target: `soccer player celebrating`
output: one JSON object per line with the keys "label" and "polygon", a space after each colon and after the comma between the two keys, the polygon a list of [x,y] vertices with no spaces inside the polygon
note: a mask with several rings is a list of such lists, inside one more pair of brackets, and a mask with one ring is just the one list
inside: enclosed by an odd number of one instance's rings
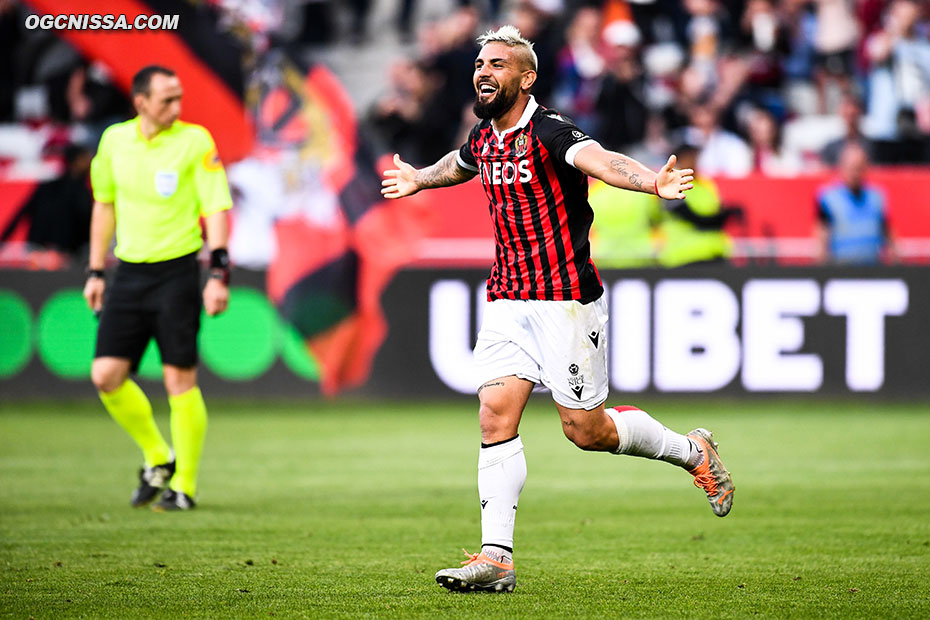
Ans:
{"label": "soccer player celebrating", "polygon": [[516,584],[513,559],[513,533],[519,496],[526,479],[526,464],[517,427],[535,383],[550,388],[566,437],[580,448],[663,460],[688,470],[705,493],[716,516],[725,516],[732,506],[734,486],[717,453],[711,432],[699,428],[685,435],[671,431],[638,408],[625,406],[604,409],[608,391],[606,344],[607,306],[599,276],[590,258],[588,234],[594,216],[587,200],[587,175],[620,188],[656,194],[665,199],[681,199],[692,186],[692,169],[676,170],[673,154],[658,173],[619,153],[608,151],[557,112],[539,106],[530,92],[536,77],[537,60],[532,46],[515,27],[508,25],[479,37],[473,84],[476,91],[475,114],[481,119],[472,130],[466,144],[431,166],[418,170],[394,156],[395,169],[386,171],[381,194],[394,200],[422,190],[459,184],[479,175],[486,192],[495,229],[496,257],[488,281],[488,301],[474,354],[484,382],[478,389],[481,438],[478,465],[478,488],[481,507],[482,551],[468,557],[464,567],[445,569],[436,574],[437,583],[453,591],[512,591]]}
{"label": "soccer player celebrating", "polygon": [[[91,375],[105,408],[141,448],[144,459],[139,486],[130,497],[132,506],[146,506],[164,491],[153,509],[165,511],[193,509],[199,467],[207,422],[206,406],[197,384],[197,338],[202,307],[210,316],[224,312],[228,303],[229,260],[226,248],[228,232],[227,212],[232,203],[226,177],[211,136],[204,127],[180,121],[182,86],[173,70],[154,65],[143,68],[134,76],[131,93],[138,116],[105,130],[90,171],[95,202],[92,215],[88,277],[83,294],[90,308],[101,313]],[[153,336],[159,348],[171,413],[173,452],[154,422],[151,404],[139,386],[129,378]],[[209,277],[201,295],[197,255],[203,244],[199,218],[204,217],[207,242],[212,250]],[[106,255],[115,232],[117,242],[114,253],[120,260],[104,301]]]}

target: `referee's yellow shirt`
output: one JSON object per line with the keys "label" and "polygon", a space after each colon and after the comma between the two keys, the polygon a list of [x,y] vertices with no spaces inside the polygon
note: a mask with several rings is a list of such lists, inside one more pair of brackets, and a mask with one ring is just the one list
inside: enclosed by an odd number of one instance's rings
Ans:
{"label": "referee's yellow shirt", "polygon": [[110,126],[103,134],[91,167],[91,180],[95,201],[114,204],[116,220],[116,257],[128,262],[141,263],[165,261],[198,251],[203,246],[199,219],[231,207],[232,202],[225,174],[209,131],[201,126],[180,121],[148,140],[140,132],[140,118],[136,118]]}

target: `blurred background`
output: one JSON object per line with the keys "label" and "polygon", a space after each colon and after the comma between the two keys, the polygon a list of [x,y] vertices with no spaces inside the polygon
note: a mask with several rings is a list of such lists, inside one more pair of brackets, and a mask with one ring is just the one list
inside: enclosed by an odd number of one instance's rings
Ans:
{"label": "blurred background", "polygon": [[[11,396],[94,396],[88,378],[96,325],[81,296],[92,200],[86,173],[103,129],[134,115],[127,93],[132,74],[152,62],[175,68],[185,88],[183,119],[207,126],[215,137],[235,198],[230,252],[235,266],[230,312],[205,322],[201,337],[205,389],[236,396],[353,394],[413,398],[473,393],[472,349],[494,246],[483,190],[477,181],[390,203],[380,200],[380,175],[395,152],[416,166],[428,165],[461,145],[474,122],[472,77],[476,35],[509,22],[535,43],[540,70],[534,93],[540,104],[557,109],[602,143],[658,169],[673,151],[698,177],[687,200],[673,203],[592,183],[592,250],[612,303],[611,385],[624,392],[751,395],[790,394],[928,396],[927,264],[930,260],[930,6],[915,0],[317,0],[113,1],[105,6],[109,13],[179,15],[176,31],[28,30],[28,15],[99,12],[99,2],[0,0],[0,393]],[[158,352],[151,346],[139,372],[146,380],[159,381]]]}

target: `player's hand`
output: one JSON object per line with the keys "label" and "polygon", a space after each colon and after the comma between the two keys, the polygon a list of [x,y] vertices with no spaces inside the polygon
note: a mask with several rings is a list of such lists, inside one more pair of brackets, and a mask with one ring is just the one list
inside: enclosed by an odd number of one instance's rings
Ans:
{"label": "player's hand", "polygon": [[677,161],[676,155],[672,154],[665,165],[659,171],[656,182],[656,187],[659,197],[667,199],[683,199],[685,196],[685,192],[693,187],[693,169],[675,169],[674,166]]}
{"label": "player's hand", "polygon": [[416,193],[419,189],[415,181],[417,170],[409,164],[401,160],[399,155],[395,154],[393,159],[396,169],[389,169],[384,171],[385,178],[382,182],[382,187],[381,192],[384,197],[390,199],[396,199]]}
{"label": "player's hand", "polygon": [[222,280],[215,278],[209,278],[203,290],[203,297],[204,309],[209,316],[215,316],[225,311],[228,307],[229,295],[229,291],[228,287]]}
{"label": "player's hand", "polygon": [[105,278],[91,277],[87,279],[83,292],[83,295],[89,307],[93,312],[98,313],[102,310],[105,287]]}

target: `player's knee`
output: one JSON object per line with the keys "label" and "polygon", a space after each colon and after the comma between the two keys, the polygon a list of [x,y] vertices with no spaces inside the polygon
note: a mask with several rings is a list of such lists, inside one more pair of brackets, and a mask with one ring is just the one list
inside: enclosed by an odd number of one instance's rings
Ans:
{"label": "player's knee", "polygon": [[197,382],[196,372],[192,369],[169,369],[169,367],[163,367],[164,382],[167,393],[171,395],[179,395],[184,393],[196,386]]}
{"label": "player's knee", "polygon": [[513,416],[508,414],[500,408],[488,403],[482,403],[479,408],[479,422],[481,431],[482,441],[486,443],[492,443],[513,437],[517,431]]}
{"label": "player's knee", "polygon": [[588,451],[589,450],[594,450],[595,439],[592,434],[584,430],[563,423],[563,431],[567,439],[580,449]]}
{"label": "player's knee", "polygon": [[116,368],[112,366],[95,362],[92,366],[91,371],[91,379],[96,389],[100,392],[108,393],[113,391],[120,387],[125,380],[125,375]]}
{"label": "player's knee", "polygon": [[604,451],[611,450],[610,439],[607,433],[603,429],[590,425],[579,425],[570,420],[563,420],[563,431],[566,437],[575,445],[579,448],[586,451]]}

